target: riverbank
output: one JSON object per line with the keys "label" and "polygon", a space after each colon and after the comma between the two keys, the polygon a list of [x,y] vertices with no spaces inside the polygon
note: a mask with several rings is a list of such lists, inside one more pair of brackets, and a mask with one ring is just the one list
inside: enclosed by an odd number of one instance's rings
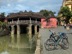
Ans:
{"label": "riverbank", "polygon": [[41,54],[41,35],[39,33],[36,41],[38,41],[36,43],[36,47],[35,54]]}

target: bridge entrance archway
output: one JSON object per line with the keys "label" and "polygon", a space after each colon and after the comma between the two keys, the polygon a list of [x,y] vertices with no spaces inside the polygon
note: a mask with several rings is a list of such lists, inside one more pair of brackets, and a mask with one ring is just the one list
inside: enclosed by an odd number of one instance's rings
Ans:
{"label": "bridge entrance archway", "polygon": [[27,34],[28,30],[28,28],[27,30],[28,25],[20,25],[20,34]]}

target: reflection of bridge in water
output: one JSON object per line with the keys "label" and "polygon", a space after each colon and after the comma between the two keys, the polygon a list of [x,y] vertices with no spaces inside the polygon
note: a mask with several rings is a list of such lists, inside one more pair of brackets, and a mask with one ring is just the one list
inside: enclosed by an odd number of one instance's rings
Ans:
{"label": "reflection of bridge in water", "polygon": [[21,15],[23,14],[16,15],[18,14],[14,15],[8,15],[7,18],[8,24],[10,28],[11,32],[11,42],[13,45],[15,38],[14,34],[17,34],[17,45],[20,41],[20,34],[24,33],[27,34],[28,34],[29,38],[29,40],[31,40],[33,33],[34,35],[38,34],[40,26],[40,19],[44,16],[38,15],[36,17],[36,14],[29,15],[29,12],[28,14],[24,15],[26,14]]}

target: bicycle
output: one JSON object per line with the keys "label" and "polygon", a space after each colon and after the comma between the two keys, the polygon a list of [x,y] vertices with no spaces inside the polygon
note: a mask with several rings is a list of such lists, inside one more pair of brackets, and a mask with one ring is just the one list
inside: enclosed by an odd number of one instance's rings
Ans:
{"label": "bicycle", "polygon": [[56,47],[59,46],[63,49],[68,49],[69,47],[68,37],[67,37],[66,33],[62,32],[58,32],[58,36],[54,31],[53,33],[50,29],[49,32],[50,30],[51,34],[49,38],[49,40],[48,38],[44,44],[46,50],[50,51],[58,48]]}

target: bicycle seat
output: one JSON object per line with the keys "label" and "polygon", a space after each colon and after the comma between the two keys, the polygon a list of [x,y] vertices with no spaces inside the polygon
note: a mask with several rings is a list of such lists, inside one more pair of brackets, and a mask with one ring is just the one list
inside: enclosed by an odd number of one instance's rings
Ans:
{"label": "bicycle seat", "polygon": [[66,36],[66,33],[62,32],[59,32],[59,35]]}

